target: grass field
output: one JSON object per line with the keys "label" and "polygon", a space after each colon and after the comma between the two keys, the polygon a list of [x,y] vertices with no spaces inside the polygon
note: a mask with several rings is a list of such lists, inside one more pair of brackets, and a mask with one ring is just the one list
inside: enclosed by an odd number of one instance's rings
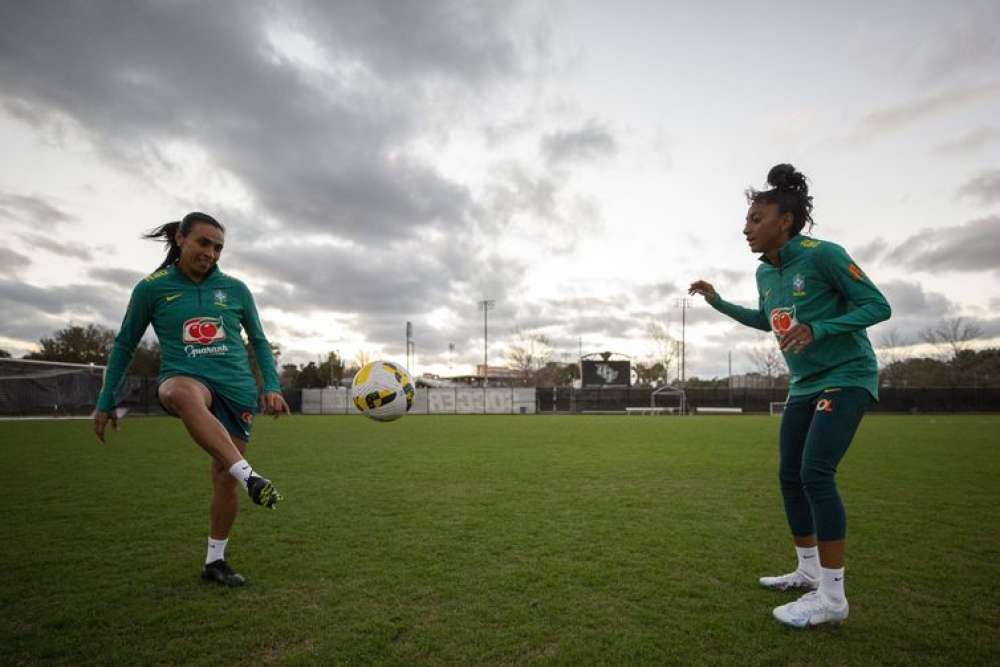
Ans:
{"label": "grass field", "polygon": [[208,458],[188,440],[179,422],[165,418],[127,419],[106,447],[94,440],[87,422],[0,423],[0,473],[3,483],[0,559],[0,663],[371,664],[902,664],[983,665],[1000,661],[1000,416],[869,416],[842,465],[838,481],[849,513],[848,590],[852,614],[845,625],[802,631],[787,630],[771,619],[770,609],[795,597],[758,589],[756,578],[795,567],[776,482],[776,418],[762,417],[627,418],[623,417],[411,417],[389,425],[354,417],[298,417],[258,423],[248,459],[281,488],[287,500],[275,513],[245,504],[226,554],[251,585],[227,591],[199,581],[207,530]]}

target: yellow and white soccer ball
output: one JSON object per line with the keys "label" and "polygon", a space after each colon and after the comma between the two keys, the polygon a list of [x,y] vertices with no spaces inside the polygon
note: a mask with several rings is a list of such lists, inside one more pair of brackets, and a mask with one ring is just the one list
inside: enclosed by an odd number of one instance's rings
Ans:
{"label": "yellow and white soccer ball", "polygon": [[351,398],[355,406],[360,412],[377,421],[393,421],[403,416],[412,406],[415,392],[413,382],[407,370],[401,365],[390,361],[379,360],[368,363],[360,369],[353,379],[351,389]]}

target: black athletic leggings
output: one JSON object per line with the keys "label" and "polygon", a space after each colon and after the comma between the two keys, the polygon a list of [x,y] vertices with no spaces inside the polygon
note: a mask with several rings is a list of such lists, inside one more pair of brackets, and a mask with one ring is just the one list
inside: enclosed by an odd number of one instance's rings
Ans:
{"label": "black athletic leggings", "polygon": [[842,540],[846,534],[846,516],[835,482],[836,469],[847,450],[866,410],[874,402],[868,391],[860,387],[830,388],[814,394],[788,397],[781,423],[779,477],[788,524],[794,537],[816,534],[820,541]]}

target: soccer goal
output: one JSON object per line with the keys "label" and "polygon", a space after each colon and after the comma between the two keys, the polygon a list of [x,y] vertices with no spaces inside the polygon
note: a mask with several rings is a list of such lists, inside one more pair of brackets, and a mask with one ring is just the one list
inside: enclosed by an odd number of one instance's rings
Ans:
{"label": "soccer goal", "polygon": [[102,384],[104,366],[100,365],[67,363],[5,358],[0,360],[0,418],[63,418],[87,416],[93,411],[98,393]]}
{"label": "soccer goal", "polygon": [[666,385],[655,389],[650,396],[650,404],[649,408],[626,409],[626,414],[659,414],[682,415],[687,413],[687,403],[685,390]]}
{"label": "soccer goal", "polygon": [[785,405],[785,402],[770,402],[769,407],[769,411],[771,416],[781,416],[783,413]]}

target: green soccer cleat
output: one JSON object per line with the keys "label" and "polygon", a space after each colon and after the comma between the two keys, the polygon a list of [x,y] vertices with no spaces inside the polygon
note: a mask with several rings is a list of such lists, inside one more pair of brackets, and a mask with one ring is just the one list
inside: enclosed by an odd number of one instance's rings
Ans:
{"label": "green soccer cleat", "polygon": [[278,502],[284,499],[283,497],[268,479],[251,474],[247,481],[247,490],[249,495],[255,504],[274,509]]}

